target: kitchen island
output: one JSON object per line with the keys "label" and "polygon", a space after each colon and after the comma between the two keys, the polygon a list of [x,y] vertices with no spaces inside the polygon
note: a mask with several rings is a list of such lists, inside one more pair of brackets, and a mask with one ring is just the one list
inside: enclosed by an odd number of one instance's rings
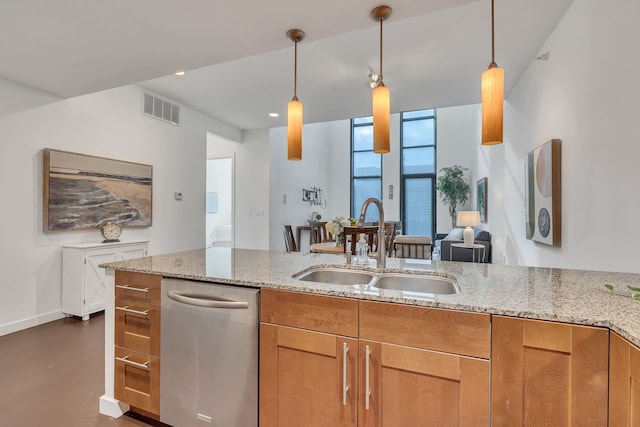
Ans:
{"label": "kitchen island", "polygon": [[[294,276],[315,266],[325,266],[358,269],[363,267],[347,266],[342,256],[305,253],[289,253],[221,248],[210,248],[107,264],[108,273],[113,279],[115,271],[149,274],[158,276],[315,295],[346,298],[352,300],[377,302],[525,319],[531,319],[597,327],[614,332],[632,344],[640,347],[640,302],[632,300],[623,290],[627,284],[639,286],[640,274],[602,272],[479,264],[388,258],[385,271],[437,275],[457,279],[462,291],[458,294],[446,295],[432,295],[383,289],[373,289],[360,285],[347,286],[297,281]],[[108,305],[106,312],[105,357],[105,394],[101,399],[101,412],[114,416],[126,408],[113,399],[113,334],[114,306]],[[613,294],[604,288],[605,282],[615,285],[616,290]],[[106,294],[114,296],[113,285]]]}

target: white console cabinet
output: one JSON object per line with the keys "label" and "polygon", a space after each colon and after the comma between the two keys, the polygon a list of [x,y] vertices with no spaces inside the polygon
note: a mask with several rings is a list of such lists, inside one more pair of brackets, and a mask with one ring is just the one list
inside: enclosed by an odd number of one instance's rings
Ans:
{"label": "white console cabinet", "polygon": [[142,257],[147,255],[148,241],[132,241],[108,243],[94,243],[63,246],[62,291],[62,310],[65,314],[78,316],[87,321],[91,314],[105,309],[105,270],[99,267],[100,264]]}

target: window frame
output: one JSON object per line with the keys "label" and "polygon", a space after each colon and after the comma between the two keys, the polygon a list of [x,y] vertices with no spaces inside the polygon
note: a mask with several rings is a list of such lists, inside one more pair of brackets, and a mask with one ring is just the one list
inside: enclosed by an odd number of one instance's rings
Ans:
{"label": "window frame", "polygon": [[[431,237],[434,241],[437,227],[436,208],[437,201],[436,196],[437,158],[437,109],[425,109],[424,112],[432,111],[432,114],[426,114],[422,116],[407,118],[404,117],[406,113],[412,113],[423,110],[408,111],[400,113],[400,167],[399,171],[400,175],[400,219],[402,226],[403,234],[407,229],[405,200],[406,202],[406,181],[409,179],[431,179],[432,183],[432,210],[431,214],[433,219],[431,226]],[[428,148],[433,147],[434,173],[404,173],[404,158],[405,150],[409,150],[421,148]],[[433,144],[413,145],[410,147],[404,147],[404,122],[421,121],[422,120],[433,120]]]}
{"label": "window frame", "polygon": [[[378,153],[380,164],[380,175],[368,175],[354,176],[354,160],[355,158],[354,153],[365,153],[369,152],[373,153],[373,140],[372,142],[370,150],[355,150],[354,138],[355,128],[370,126],[373,128],[373,117],[367,117],[353,118],[350,120],[351,138],[350,155],[351,159],[350,166],[350,216],[357,219],[360,214],[360,206],[354,206],[355,184],[356,180],[360,179],[364,180],[369,179],[379,179],[380,183],[380,194],[382,197],[383,185],[383,162],[382,155]],[[359,123],[356,123],[356,121],[363,121]],[[365,122],[364,121],[366,119],[370,119]]]}

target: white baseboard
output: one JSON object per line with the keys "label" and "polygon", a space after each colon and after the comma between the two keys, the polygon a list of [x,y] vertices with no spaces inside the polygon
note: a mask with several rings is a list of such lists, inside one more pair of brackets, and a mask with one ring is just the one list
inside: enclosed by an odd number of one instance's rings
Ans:
{"label": "white baseboard", "polygon": [[6,335],[11,333],[16,332],[36,326],[53,321],[58,320],[65,317],[65,314],[60,310],[56,310],[51,312],[42,314],[28,318],[13,322],[2,325],[0,325],[0,336]]}
{"label": "white baseboard", "polygon": [[109,416],[114,418],[118,418],[128,411],[129,411],[130,407],[128,404],[121,402],[110,397],[106,395],[101,396],[99,402],[99,411],[101,414]]}

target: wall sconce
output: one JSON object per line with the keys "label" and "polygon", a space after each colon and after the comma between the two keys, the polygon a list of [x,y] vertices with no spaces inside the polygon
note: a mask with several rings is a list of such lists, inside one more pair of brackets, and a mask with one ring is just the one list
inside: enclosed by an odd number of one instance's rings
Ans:
{"label": "wall sconce", "polygon": [[503,123],[504,77],[504,70],[497,65],[494,59],[495,54],[494,19],[494,0],[491,0],[491,26],[492,60],[487,70],[483,72],[481,82],[482,80],[482,145],[494,145],[503,143]]}
{"label": "wall sconce", "polygon": [[383,21],[389,17],[392,10],[389,6],[382,5],[373,9],[370,14],[372,18],[380,23],[380,63],[379,82],[372,92],[373,128],[373,132],[374,152],[380,154],[388,153],[390,149],[389,125],[390,121],[390,93],[388,88],[384,85],[383,78],[383,69],[382,65],[383,61],[382,51],[383,43]]}

